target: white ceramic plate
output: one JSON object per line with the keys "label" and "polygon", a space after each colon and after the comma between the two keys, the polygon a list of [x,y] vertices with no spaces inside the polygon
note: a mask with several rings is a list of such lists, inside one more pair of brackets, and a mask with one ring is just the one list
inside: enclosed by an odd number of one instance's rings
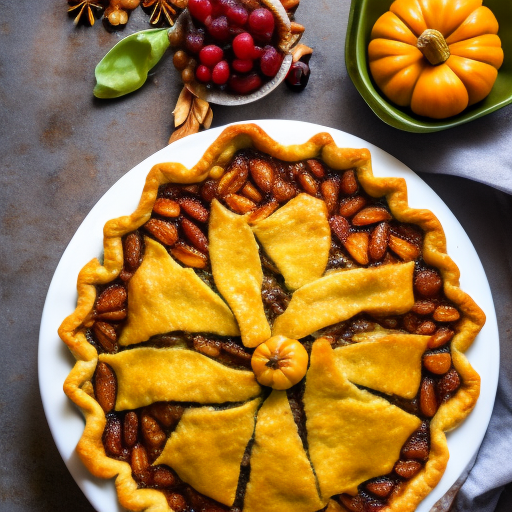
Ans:
{"label": "white ceramic plate", "polygon": [[[153,165],[160,162],[173,161],[192,167],[203,153],[221,132],[223,127],[203,132],[178,141],[149,157],[126,174],[101,198],[82,223],[63,254],[50,285],[41,321],[38,359],[40,388],[44,409],[55,442],[62,457],[73,477],[93,506],[100,512],[110,512],[124,510],[118,505],[113,481],[100,480],[92,477],[82,464],[75,452],[76,445],[83,431],[84,423],[81,413],[63,393],[62,386],[74,363],[74,358],[56,333],[61,321],[74,310],[76,303],[76,278],[81,268],[91,259],[102,255],[102,227],[107,220],[133,212],[138,203],[146,176]],[[475,409],[461,426],[448,434],[450,458],[446,472],[437,487],[418,507],[417,512],[428,512],[453,484],[473,460],[484,436],[492,411],[497,386],[499,365],[499,341],[496,317],[489,285],[480,261],[472,244],[459,222],[435,192],[412,171],[392,156],[361,139],[337,130],[297,121],[268,120],[256,122],[273,138],[283,144],[303,143],[315,134],[324,131],[330,132],[339,147],[366,148],[371,150],[374,175],[379,176],[397,176],[407,178],[409,204],[416,208],[426,208],[432,210],[442,223],[447,237],[448,253],[459,266],[461,273],[461,288],[472,296],[486,314],[487,322],[467,354],[472,365],[482,378],[481,395]]]}

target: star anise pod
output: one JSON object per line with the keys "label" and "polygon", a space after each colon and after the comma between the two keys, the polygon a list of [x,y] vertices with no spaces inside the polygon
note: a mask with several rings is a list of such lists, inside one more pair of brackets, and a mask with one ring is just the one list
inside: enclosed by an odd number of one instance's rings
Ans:
{"label": "star anise pod", "polygon": [[104,5],[102,0],[68,0],[68,3],[71,7],[68,8],[68,13],[75,11],[78,11],[78,13],[74,20],[74,24],[77,25],[81,20],[83,15],[85,15],[88,22],[91,26],[94,25],[95,19],[93,9],[100,11],[104,9]]}
{"label": "star anise pod", "polygon": [[174,23],[173,15],[176,15],[176,10],[172,6],[170,0],[143,0],[142,6],[145,8],[153,7],[150,18],[150,23],[154,25],[158,24],[162,21],[166,21],[171,27]]}

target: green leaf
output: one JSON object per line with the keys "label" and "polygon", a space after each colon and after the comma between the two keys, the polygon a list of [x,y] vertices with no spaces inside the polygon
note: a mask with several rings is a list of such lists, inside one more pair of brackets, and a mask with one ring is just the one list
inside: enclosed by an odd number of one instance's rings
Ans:
{"label": "green leaf", "polygon": [[115,45],[105,56],[96,67],[95,74],[97,82],[93,92],[97,98],[116,98],[135,91],[145,83],[148,73],[159,61],[169,46],[167,29],[152,29],[135,33],[125,38]]}

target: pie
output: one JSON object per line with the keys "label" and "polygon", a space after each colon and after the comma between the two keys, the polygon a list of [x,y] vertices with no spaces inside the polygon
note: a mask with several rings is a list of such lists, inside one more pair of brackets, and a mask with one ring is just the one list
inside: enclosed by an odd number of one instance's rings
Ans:
{"label": "pie", "polygon": [[253,123],[227,127],[191,170],[178,163],[159,163],[149,172],[136,212],[105,223],[103,263],[94,258],[79,272],[77,309],[63,322],[58,332],[77,360],[63,387],[67,395],[82,411],[87,421],[76,451],[93,475],[115,479],[119,502],[130,511],[222,512],[413,511],[441,479],[449,456],[444,432],[456,427],[472,411],[479,394],[480,378],[463,355],[485,322],[484,312],[459,287],[459,270],[447,254],[443,227],[430,211],[409,208],[405,180],[373,177],[369,150],[338,148],[329,134],[320,133],[303,144],[281,146]]}

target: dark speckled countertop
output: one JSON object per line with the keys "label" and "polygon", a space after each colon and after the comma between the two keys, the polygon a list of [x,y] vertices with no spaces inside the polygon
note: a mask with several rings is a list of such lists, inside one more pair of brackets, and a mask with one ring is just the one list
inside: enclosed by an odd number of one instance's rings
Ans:
{"label": "dark speckled countertop", "polygon": [[[98,21],[93,28],[74,27],[65,0],[0,0],[0,305],[0,511],[93,512],[93,508],[71,478],[53,442],[42,407],[37,380],[37,355],[39,324],[48,286],[65,247],[92,206],[123,174],[167,143],[173,122],[172,111],[181,88],[169,54],[153,71],[144,89],[114,102],[93,99],[94,67],[108,49],[123,36],[149,26],[142,10],[135,11],[124,31],[108,33]],[[310,85],[299,95],[283,86],[258,103],[236,108],[214,107],[213,127],[246,119],[284,119],[301,120],[337,128],[361,137],[394,155],[420,174],[454,212],[476,247],[491,284],[503,344],[512,329],[512,244],[509,231],[512,224],[512,198],[502,192],[463,178],[441,174],[458,172],[446,163],[452,147],[471,149],[484,143],[493,151],[503,151],[503,144],[492,144],[512,137],[512,105],[463,127],[429,135],[406,134],[383,124],[368,108],[352,84],[344,65],[344,45],[349,6],[348,0],[303,0],[296,19],[308,28],[303,42],[315,48]],[[512,511],[512,491],[506,489],[497,508],[499,512]]]}

